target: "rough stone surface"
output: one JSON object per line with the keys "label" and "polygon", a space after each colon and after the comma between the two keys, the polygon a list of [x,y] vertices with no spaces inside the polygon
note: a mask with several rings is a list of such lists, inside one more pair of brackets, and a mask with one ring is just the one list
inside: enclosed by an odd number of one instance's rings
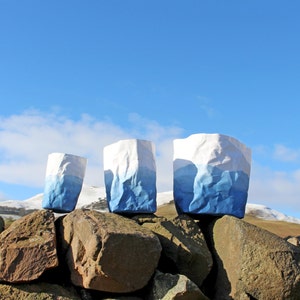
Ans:
{"label": "rough stone surface", "polygon": [[209,250],[203,235],[197,223],[190,217],[186,215],[180,215],[173,219],[167,220],[163,218],[157,222],[147,222],[143,223],[143,226],[147,227],[157,234],[162,245],[162,258],[159,266],[162,271],[168,273],[172,273],[177,272],[186,276],[200,287],[204,280],[210,272],[213,263],[212,256]]}
{"label": "rough stone surface", "polygon": [[60,228],[60,232],[62,247],[71,275],[71,280],[73,284],[89,289],[111,292],[131,292],[143,288],[148,282],[155,271],[160,257],[161,247],[159,240],[156,235],[149,230],[140,226],[132,220],[115,214],[79,209],[65,216],[61,222]]}
{"label": "rough stone surface", "polygon": [[68,290],[59,285],[46,283],[39,283],[37,284],[22,284],[14,285],[4,284],[0,284],[0,299],[3,300],[62,300],[79,300],[81,299],[77,293],[73,289]]}
{"label": "rough stone surface", "polygon": [[300,299],[300,270],[299,265],[300,249],[287,242],[283,239],[267,231],[234,217],[225,216],[213,222],[210,233],[213,240],[214,256],[217,263],[217,275],[214,281],[214,287],[215,293],[213,299],[255,299]]}
{"label": "rough stone surface", "polygon": [[296,246],[300,246],[300,241],[299,237],[290,237],[286,239],[286,241]]}
{"label": "rough stone surface", "polygon": [[52,212],[45,210],[40,210],[21,218],[16,221],[0,234],[0,280],[8,282],[27,282],[38,278],[47,270],[55,267],[58,265],[58,261],[56,247],[56,236],[54,222],[54,215]]}
{"label": "rough stone surface", "polygon": [[119,293],[110,293],[87,289],[82,288],[79,292],[80,295],[82,300],[110,300],[145,300],[145,292],[142,290],[132,293],[123,293],[125,294]]}
{"label": "rough stone surface", "polygon": [[4,219],[0,216],[0,234],[3,230],[4,232],[5,227],[5,223]]}
{"label": "rough stone surface", "polygon": [[[54,227],[54,215],[49,211],[42,210],[31,214],[16,221],[0,234],[0,281],[7,281],[0,285],[0,300],[50,299],[63,300],[123,299],[124,300],[190,299],[232,300],[279,299],[300,300],[300,247],[290,244],[295,240],[288,236],[285,240],[267,231],[233,217],[202,216],[196,220],[185,214],[171,220],[151,214],[135,215],[132,220],[115,214],[83,210],[75,211],[56,220],[56,234]],[[58,267],[57,262],[56,254],[60,258]],[[215,262],[212,267],[212,254]]]}
{"label": "rough stone surface", "polygon": [[190,280],[186,276],[178,274],[174,275],[167,273],[162,273],[157,271],[153,279],[153,284],[151,292],[147,298],[147,300],[158,300],[156,299],[165,300],[180,300],[184,299],[189,300],[209,300],[201,291],[197,286],[197,285]]}

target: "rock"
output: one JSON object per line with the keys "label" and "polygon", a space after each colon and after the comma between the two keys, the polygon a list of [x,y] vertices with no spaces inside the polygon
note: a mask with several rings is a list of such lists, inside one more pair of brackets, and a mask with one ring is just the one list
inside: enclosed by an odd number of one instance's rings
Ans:
{"label": "rock", "polygon": [[90,290],[82,288],[79,292],[82,300],[94,300],[98,299],[105,300],[144,300],[145,298],[145,293],[142,289],[137,292],[120,294],[122,293],[115,293],[103,292],[94,290]]}
{"label": "rock", "polygon": [[286,241],[296,246],[300,246],[300,241],[299,237],[287,237],[289,238],[285,239]]}
{"label": "rock", "polygon": [[144,298],[137,297],[133,296],[115,296],[117,297],[102,298],[102,300],[143,300]]}
{"label": "rock", "polygon": [[201,231],[197,223],[192,218],[187,215],[181,215],[169,220],[162,218],[156,222],[146,222],[142,225],[152,230],[159,238],[163,249],[162,252],[162,258],[159,265],[160,270],[167,273],[172,273],[176,272],[186,276],[200,287],[212,268],[212,256]]}
{"label": "rock", "polygon": [[0,216],[0,233],[4,231],[5,229],[5,223],[4,219]]}
{"label": "rock", "polygon": [[143,288],[148,282],[155,271],[160,257],[161,247],[159,240],[151,231],[138,225],[134,221],[116,214],[78,209],[65,216],[61,222],[60,231],[61,241],[63,252],[71,274],[71,280],[74,285],[81,286],[88,289],[111,292],[124,293],[131,292]]}
{"label": "rock", "polygon": [[14,285],[4,284],[0,284],[0,299],[11,300],[19,300],[23,299],[30,300],[79,300],[81,299],[74,289],[69,290],[59,285],[46,283],[39,283],[35,284],[22,284]]}
{"label": "rock", "polygon": [[215,293],[212,299],[254,299],[300,299],[300,270],[299,265],[300,249],[290,244],[283,239],[265,230],[234,217],[226,216],[214,221],[209,233],[212,239],[213,251],[217,266],[213,289]]}
{"label": "rock", "polygon": [[8,282],[26,282],[34,280],[38,278],[47,270],[58,266],[58,261],[56,247],[56,236],[54,222],[54,215],[52,212],[45,210],[40,210],[16,220],[11,226],[0,234],[0,280]]}
{"label": "rock", "polygon": [[[106,298],[108,297],[101,298],[101,300],[144,300],[144,298],[132,296],[119,295]],[[96,298],[92,298],[91,300],[92,300]],[[96,299],[98,299],[97,297]]]}
{"label": "rock", "polygon": [[179,274],[174,275],[157,271],[153,279],[153,284],[152,289],[150,294],[147,298],[147,300],[158,300],[156,299],[165,300],[179,300],[183,299],[194,300],[209,300],[201,291],[197,286],[197,285],[190,280],[186,276]]}
{"label": "rock", "polygon": [[161,216],[157,216],[154,214],[138,214],[133,216],[130,218],[139,224],[139,225],[143,225],[145,223],[157,223],[162,221],[166,221],[168,219],[166,218]]}

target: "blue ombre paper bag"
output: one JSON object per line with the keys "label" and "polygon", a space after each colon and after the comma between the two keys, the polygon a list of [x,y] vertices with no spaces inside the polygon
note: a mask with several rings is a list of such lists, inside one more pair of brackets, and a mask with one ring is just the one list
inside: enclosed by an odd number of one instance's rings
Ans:
{"label": "blue ombre paper bag", "polygon": [[127,140],[121,140],[113,144],[106,146],[103,151],[104,165],[104,176],[107,199],[108,207],[111,212],[124,213],[155,213],[157,208],[156,201],[156,166],[154,153],[155,151],[153,143],[149,141],[137,139],[129,139]]}
{"label": "blue ombre paper bag", "polygon": [[177,139],[173,141],[174,152],[173,161],[173,189],[175,205],[178,213],[202,214],[217,215],[232,215],[240,218],[244,217],[248,194],[249,182],[251,163],[251,150],[236,139],[229,136],[218,134],[194,134],[184,139]]}
{"label": "blue ombre paper bag", "polygon": [[87,159],[76,155],[61,153],[51,153],[48,157],[45,182],[44,193],[42,203],[42,208],[52,210],[58,213],[64,213],[73,211],[75,208],[81,191],[86,167]]}

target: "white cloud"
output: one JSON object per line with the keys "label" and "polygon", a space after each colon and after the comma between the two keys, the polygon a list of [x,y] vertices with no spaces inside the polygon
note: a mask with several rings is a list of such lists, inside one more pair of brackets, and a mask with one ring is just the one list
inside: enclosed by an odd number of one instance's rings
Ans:
{"label": "white cloud", "polygon": [[275,147],[274,154],[274,158],[284,162],[295,162],[299,161],[300,155],[300,150],[298,149],[292,149],[280,144],[276,144]]}
{"label": "white cloud", "polygon": [[257,145],[253,147],[252,148],[252,153],[254,153],[263,157],[269,156],[270,151],[268,147],[265,145],[263,145],[259,144],[261,145]]}
{"label": "white cloud", "polygon": [[14,115],[0,119],[0,181],[8,183],[19,184],[35,187],[43,187],[48,153],[61,152],[74,154],[87,157],[88,161],[85,179],[85,184],[100,186],[104,186],[102,153],[103,147],[119,140],[130,138],[140,138],[151,140],[156,145],[157,161],[157,188],[161,191],[172,189],[172,141],[182,132],[180,128],[171,126],[162,126],[154,121],[145,119],[136,114],[129,115],[129,128],[124,129],[108,120],[97,120],[88,115],[82,115],[80,119],[76,121],[56,113],[43,113],[39,111],[30,110],[18,115]]}
{"label": "white cloud", "polygon": [[[183,130],[175,126],[163,126],[155,121],[146,119],[136,114],[129,115],[128,128],[123,128],[109,120],[98,120],[88,115],[82,115],[80,119],[76,121],[57,113],[43,113],[39,111],[27,111],[22,114],[0,118],[0,178],[1,182],[40,188],[44,187],[44,179],[48,154],[52,152],[64,152],[83,156],[88,158],[87,169],[85,179],[85,184],[99,186],[104,186],[103,173],[103,160],[102,155],[103,147],[119,140],[130,138],[140,138],[150,140],[156,145],[157,184],[158,191],[173,190],[173,140],[182,136]],[[291,172],[277,171],[267,167],[257,164],[254,159],[252,165],[248,202],[263,204],[275,209],[288,208],[292,211],[297,211],[299,206],[300,184],[300,168]],[[298,157],[296,152],[283,146],[276,146],[277,157],[286,157],[287,152],[289,157],[294,159]],[[0,190],[0,200],[4,198],[3,191]]]}
{"label": "white cloud", "polygon": [[288,211],[293,212],[293,211],[299,215],[300,212],[299,207],[300,183],[300,168],[290,172],[282,171],[275,171],[268,167],[263,166],[253,163],[250,180],[250,185],[248,201],[250,203],[254,203],[263,204],[272,208],[278,209],[282,211]]}
{"label": "white cloud", "polygon": [[253,147],[256,158],[261,160],[259,164],[254,160],[252,164],[252,167],[249,196],[249,202],[255,203],[264,204],[270,207],[289,211],[292,213],[297,213],[300,218],[299,200],[298,196],[300,193],[300,168],[299,164],[300,158],[300,150],[289,148],[281,144],[277,144],[273,146],[261,145]]}

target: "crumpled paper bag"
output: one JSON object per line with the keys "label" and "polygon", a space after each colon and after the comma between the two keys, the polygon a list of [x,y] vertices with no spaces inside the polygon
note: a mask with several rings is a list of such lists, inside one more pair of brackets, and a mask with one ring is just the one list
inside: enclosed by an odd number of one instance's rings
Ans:
{"label": "crumpled paper bag", "polygon": [[157,207],[156,202],[156,166],[154,153],[155,149],[154,144],[150,141],[135,139],[130,139],[126,140],[121,140],[113,144],[107,146],[103,148],[104,168],[104,176],[107,199],[108,207],[111,212],[128,213],[154,213]]}
{"label": "crumpled paper bag", "polygon": [[74,210],[76,206],[82,187],[84,177],[86,168],[87,160],[86,158],[70,154],[60,153],[50,153],[48,157],[46,172],[44,192],[42,203],[42,208],[53,210],[54,212],[61,213],[70,212]]}
{"label": "crumpled paper bag", "polygon": [[177,139],[173,141],[174,152],[173,161],[173,189],[175,205],[178,213],[221,215],[229,214],[240,218],[244,217],[248,193],[251,164],[251,150],[236,139],[229,136],[218,134],[200,134],[194,134],[184,139]]}

